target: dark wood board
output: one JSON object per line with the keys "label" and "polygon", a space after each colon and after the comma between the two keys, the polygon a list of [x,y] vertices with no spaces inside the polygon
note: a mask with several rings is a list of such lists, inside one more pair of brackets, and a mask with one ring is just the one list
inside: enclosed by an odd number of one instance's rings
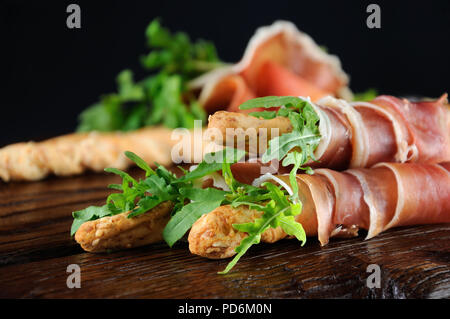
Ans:
{"label": "dark wood board", "polygon": [[[117,177],[98,174],[89,174],[82,176],[67,178],[51,178],[41,182],[0,184],[0,298],[450,298],[450,224],[409,227],[390,230],[366,242],[362,233],[359,238],[332,240],[328,246],[321,247],[316,238],[310,238],[303,248],[294,240],[286,240],[273,244],[261,244],[254,247],[245,255],[230,274],[224,276],[216,274],[226,266],[227,260],[209,260],[190,254],[186,243],[180,243],[171,249],[162,243],[134,249],[106,254],[95,254],[85,253],[68,234],[72,220],[71,212],[88,206],[102,204],[109,192],[106,185],[117,182]],[[69,289],[66,284],[69,264],[79,264],[81,271],[81,288]],[[369,275],[366,268],[371,264],[378,264],[381,270],[381,288],[368,288],[366,282]]]}

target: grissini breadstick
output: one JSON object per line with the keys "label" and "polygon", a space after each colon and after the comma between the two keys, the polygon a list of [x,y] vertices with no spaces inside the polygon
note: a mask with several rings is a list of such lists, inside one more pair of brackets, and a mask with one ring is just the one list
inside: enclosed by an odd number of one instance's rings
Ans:
{"label": "grissini breadstick", "polygon": [[[202,216],[193,226],[188,237],[190,251],[195,254],[207,257],[213,259],[219,259],[231,257],[236,253],[234,250],[247,235],[236,230],[231,225],[252,222],[257,218],[262,217],[262,212],[257,210],[250,209],[245,206],[241,206],[233,208],[229,205],[225,205],[217,208],[211,212]],[[278,228],[270,228],[263,233],[261,241],[271,243],[287,236],[279,226]]]}
{"label": "grissini breadstick", "polygon": [[173,205],[169,200],[160,204],[144,214],[131,218],[127,217],[129,212],[122,213],[117,215],[105,217],[83,223],[75,234],[75,239],[85,251],[98,253],[113,250],[126,249],[150,244],[162,241],[162,232],[167,223],[170,218],[170,215]]}
{"label": "grissini breadstick", "polygon": [[[290,121],[287,117],[277,117],[269,120],[265,120],[242,113],[222,111],[218,111],[208,117],[208,129],[206,133],[212,136],[208,139],[212,142],[226,144],[231,142],[235,145],[239,145],[243,141],[246,150],[254,154],[256,153],[261,154],[265,152],[267,148],[267,142],[277,135],[288,133],[292,131],[292,125]],[[219,141],[215,139],[216,135],[220,137]]]}
{"label": "grissini breadstick", "polygon": [[[152,165],[156,162],[162,165],[168,166],[172,164],[172,147],[185,140],[179,135],[172,137],[173,130],[161,127],[151,127],[129,132],[120,132],[102,133],[98,132],[84,133],[75,133],[54,138],[41,142],[33,142],[13,144],[0,149],[0,179],[6,182],[11,181],[33,181],[42,179],[51,174],[62,176],[80,174],[88,170],[101,171],[109,166],[120,169],[126,169],[133,163],[124,156],[125,150],[130,150],[140,155],[144,160]],[[191,162],[194,155],[202,154],[201,134],[189,134],[189,147],[193,148],[189,154],[180,154],[181,158],[187,162]]]}
{"label": "grissini breadstick", "polygon": [[[317,235],[322,245],[327,244],[331,236],[355,236],[360,228],[368,231],[367,240],[388,229],[400,226],[450,222],[450,164],[407,164],[381,163],[370,169],[352,169],[342,172],[325,169],[317,169],[314,175],[301,174],[297,176],[300,197],[303,207],[301,214],[296,216],[296,221],[301,223],[308,237]],[[247,207],[232,208],[228,206],[222,206],[203,216],[192,226],[189,236],[189,247],[192,253],[209,258],[226,258],[235,254],[234,250],[246,234],[235,230],[232,225],[244,222],[250,222],[262,214]],[[274,242],[288,236],[280,229],[271,229],[262,235],[261,241]],[[288,176],[276,176],[288,184]]]}

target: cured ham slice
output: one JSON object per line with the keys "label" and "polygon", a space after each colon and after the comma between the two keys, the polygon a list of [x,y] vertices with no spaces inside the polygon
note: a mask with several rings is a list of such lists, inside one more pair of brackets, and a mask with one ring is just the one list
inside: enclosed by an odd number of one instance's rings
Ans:
{"label": "cured ham slice", "polygon": [[[325,169],[316,170],[317,175],[322,176],[329,182],[336,202],[332,220],[328,218],[328,213],[317,211],[318,220],[324,228],[329,227],[334,229],[337,224],[345,227],[354,226],[368,230],[367,239],[371,238],[388,229],[393,227],[424,224],[445,223],[450,222],[450,173],[447,165],[432,164],[406,164],[380,163],[369,169],[351,169],[341,173]],[[319,239],[322,244],[326,244],[329,238],[325,232]]]}
{"label": "cured ham slice", "polygon": [[450,108],[447,99],[447,94],[443,94],[437,101],[423,101],[415,103],[404,99],[400,99],[390,96],[380,96],[372,101],[372,105],[376,105],[382,108],[391,114],[399,122],[405,123],[406,127],[400,128],[406,132],[402,133],[406,140],[410,142],[398,155],[400,159],[408,159],[419,162],[445,162],[449,161],[450,155]]}
{"label": "cured ham slice", "polygon": [[203,108],[210,113],[223,109],[223,106],[226,105],[228,110],[235,112],[239,112],[239,105],[250,99],[257,97],[255,93],[247,84],[243,78],[237,75],[230,75],[223,78],[211,92],[207,100],[202,101]]}
{"label": "cured ham slice", "polygon": [[[340,170],[348,168],[370,167],[379,162],[395,162],[402,163],[406,162],[437,163],[450,161],[450,108],[447,102],[447,95],[445,94],[435,101],[415,102],[390,96],[379,96],[371,102],[357,102],[351,103],[328,96],[312,104],[320,119],[319,129],[321,136],[321,140],[315,152],[315,157],[319,160],[309,164],[314,167],[325,167]],[[219,130],[225,138],[223,143],[232,138],[245,139],[245,134],[249,128],[257,129],[256,139],[260,138],[259,129],[264,128],[269,130],[279,128],[279,135],[292,131],[292,126],[288,118],[278,117],[270,120],[258,119],[248,115],[223,111],[219,111],[210,116],[208,128]],[[258,151],[261,155],[266,149],[268,145],[258,145]],[[268,139],[264,139],[253,142],[261,144]],[[252,143],[251,139],[247,136],[248,144]]]}
{"label": "cured ham slice", "polygon": [[[302,214],[296,216],[296,220],[302,224],[308,236],[317,236],[322,245],[328,244],[330,236],[356,236],[359,228],[367,230],[367,240],[393,227],[424,224],[445,223],[450,222],[450,164],[415,164],[381,163],[369,169],[359,168],[339,172],[328,169],[316,169],[314,175],[301,174],[297,176],[300,200],[303,204]],[[193,226],[189,235],[189,246],[192,253],[211,258],[225,258],[234,255],[234,248],[246,234],[235,231],[231,224],[250,222],[263,213],[243,207],[233,209],[227,206],[222,206],[203,216]],[[282,239],[287,236],[282,230],[277,228],[263,234],[262,241],[272,242]],[[289,176],[279,174],[276,178],[289,184]]]}
{"label": "cured ham slice", "polygon": [[310,96],[311,99],[315,101],[323,97],[333,93],[333,91],[327,91],[318,87],[307,80],[291,71],[287,68],[272,62],[266,62],[261,66],[255,87],[257,96]]}
{"label": "cured ham slice", "polygon": [[237,107],[244,101],[253,97],[272,95],[295,95],[310,96],[314,101],[326,95],[331,95],[350,99],[352,94],[347,86],[349,79],[346,73],[342,69],[338,58],[325,52],[307,35],[296,28],[292,23],[284,21],[278,21],[269,26],[259,28],[250,40],[243,57],[239,63],[213,70],[190,82],[190,88],[194,90],[200,90],[199,101],[209,113],[222,109],[238,111]]}

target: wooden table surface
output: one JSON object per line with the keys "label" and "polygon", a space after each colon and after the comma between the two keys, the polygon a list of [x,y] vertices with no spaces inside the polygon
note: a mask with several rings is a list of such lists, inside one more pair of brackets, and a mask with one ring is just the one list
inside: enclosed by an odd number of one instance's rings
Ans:
{"label": "wooden table surface", "polygon": [[[130,250],[104,254],[85,253],[70,236],[69,231],[72,220],[71,212],[92,205],[103,204],[108,193],[107,185],[118,181],[116,176],[93,174],[68,178],[52,178],[41,182],[0,184],[0,298],[450,298],[450,225],[428,225],[390,230],[368,241],[363,241],[363,235],[353,239],[332,240],[329,245],[321,248],[316,238],[310,238],[303,248],[294,240],[286,240],[273,244],[261,244],[251,248],[229,275],[216,274],[226,266],[227,260],[209,260],[190,254],[186,243],[180,243],[171,249],[162,243]],[[67,267],[72,264],[80,265],[81,272],[81,288],[68,289],[67,284]],[[381,288],[367,288],[367,278],[372,274],[366,270],[369,264],[378,264],[381,270]]]}

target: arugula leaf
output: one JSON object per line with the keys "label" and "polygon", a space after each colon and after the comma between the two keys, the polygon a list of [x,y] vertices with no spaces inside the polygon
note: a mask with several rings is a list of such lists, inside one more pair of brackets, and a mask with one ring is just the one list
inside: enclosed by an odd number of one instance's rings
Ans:
{"label": "arugula leaf", "polygon": [[372,88],[365,91],[359,93],[355,93],[353,99],[355,101],[371,101],[377,97],[378,93],[376,89],[375,89]]}
{"label": "arugula leaf", "polygon": [[193,202],[186,205],[177,213],[171,218],[166,226],[163,231],[163,237],[167,244],[172,247],[174,243],[184,236],[185,233],[192,227],[193,223],[199,219],[203,214],[210,212],[221,205],[222,200],[211,201],[207,200],[203,202]]}
{"label": "arugula leaf", "polygon": [[246,153],[244,150],[227,148],[220,151],[209,153],[205,155],[203,161],[192,171],[183,176],[176,181],[178,183],[186,182],[194,180],[202,177],[214,172],[219,171],[222,167],[222,163],[226,162],[229,163],[233,163],[237,162],[242,159]]}
{"label": "arugula leaf", "polygon": [[146,30],[147,43],[151,51],[147,56],[141,58],[143,68],[153,73],[140,81],[134,82],[132,70],[125,70],[118,74],[116,79],[117,85],[117,92],[101,96],[99,102],[89,107],[80,114],[78,131],[96,131],[134,130],[144,126],[149,126],[162,124],[170,128],[183,127],[192,128],[195,120],[206,121],[206,115],[192,94],[188,92],[186,83],[195,77],[222,65],[218,58],[214,45],[210,42],[202,40],[192,42],[186,34],[181,32],[173,34],[161,26],[157,18],[151,22]]}
{"label": "arugula leaf", "polygon": [[[276,137],[269,141],[269,146],[265,153],[262,156],[262,161],[266,163],[274,159],[283,159],[287,154],[287,153],[296,148],[299,148],[299,151],[304,151],[305,153],[311,149],[309,145],[318,143],[321,137],[316,134],[311,132],[304,132],[307,134],[303,134],[301,131],[295,130],[291,132],[283,134],[280,136]],[[307,157],[308,155],[307,153],[302,157]]]}
{"label": "arugula leaf", "polygon": [[203,161],[192,171],[180,178],[174,181],[174,185],[185,185],[179,188],[179,192],[182,196],[182,200],[187,199],[193,201],[186,205],[180,202],[180,210],[174,214],[166,226],[163,232],[163,237],[170,247],[177,241],[191,228],[193,223],[204,214],[209,212],[220,206],[225,202],[229,202],[228,196],[230,192],[209,188],[203,189],[193,188],[189,182],[203,177],[214,172],[218,171],[226,165],[230,168],[230,163],[234,163],[238,161],[245,155],[245,151],[236,149],[225,149],[221,151],[206,154]]}
{"label": "arugula leaf", "polygon": [[291,236],[295,236],[298,240],[302,242],[302,247],[306,242],[306,234],[301,224],[295,221],[295,217],[293,216],[281,216],[280,215],[279,220],[280,225],[286,234],[290,235]]}
{"label": "arugula leaf", "polygon": [[[290,172],[290,183],[294,193],[292,197],[294,201],[299,202],[298,193],[298,186],[296,180],[297,170],[302,169],[309,173],[313,172],[310,167],[302,167],[310,160],[315,160],[314,152],[318,145],[321,138],[319,130],[319,118],[309,101],[302,98],[290,96],[278,97],[272,96],[250,100],[241,105],[239,109],[264,108],[269,108],[281,106],[276,113],[277,116],[284,116],[289,118],[293,128],[291,132],[283,134],[270,140],[269,145],[266,151],[262,156],[262,161],[265,163],[275,159],[282,160],[282,166],[294,165]],[[260,116],[258,111],[255,116]]]}
{"label": "arugula leaf", "polygon": [[148,196],[141,198],[137,204],[137,207],[126,217],[131,218],[132,218],[144,213],[152,209],[158,205],[164,202],[173,198],[174,197],[167,196],[169,197],[151,196]]}
{"label": "arugula leaf", "polygon": [[193,223],[199,219],[204,214],[210,212],[221,205],[226,200],[225,196],[227,192],[212,188],[201,189],[193,188],[181,188],[181,194],[193,201],[186,205],[170,219],[163,232],[163,237],[167,244],[172,247],[174,243],[184,236],[187,231],[192,227]]}
{"label": "arugula leaf", "polygon": [[82,210],[76,211],[72,213],[74,220],[71,227],[71,237],[75,234],[78,229],[84,222],[100,218],[111,214],[111,212],[108,207],[108,205],[105,205],[100,207],[92,206],[88,207]]}
{"label": "arugula leaf", "polygon": [[116,168],[105,168],[104,171],[111,173],[113,173],[120,176],[123,180],[127,182],[131,182],[133,185],[137,185],[138,183],[135,179],[125,172],[122,171]]}
{"label": "arugula leaf", "polygon": [[136,165],[146,172],[146,177],[156,174],[154,170],[141,158],[134,153],[129,151],[126,151],[125,154],[129,159],[133,161]]}
{"label": "arugula leaf", "polygon": [[229,272],[243,255],[246,253],[251,246],[260,242],[261,236],[270,227],[275,228],[279,226],[289,235],[293,235],[304,244],[306,240],[305,233],[301,225],[293,217],[301,212],[301,206],[298,204],[293,204],[288,200],[286,196],[278,187],[271,183],[267,182],[262,185],[268,189],[271,200],[265,205],[257,204],[249,202],[246,203],[242,202],[239,203],[246,205],[251,209],[262,211],[263,215],[252,222],[240,224],[233,224],[233,227],[240,232],[245,232],[249,235],[242,240],[239,246],[234,250],[238,253],[229,263],[223,271],[218,274],[225,274]]}
{"label": "arugula leaf", "polygon": [[294,96],[268,96],[262,97],[252,99],[245,102],[238,107],[243,110],[248,110],[254,108],[270,108],[274,107],[287,106],[291,105],[296,106],[300,103],[306,102],[306,101]]}
{"label": "arugula leaf", "polygon": [[[252,235],[245,238],[241,241],[239,246],[234,250],[238,253],[233,259],[226,267],[223,271],[218,272],[218,274],[227,274],[236,264],[239,260],[248,250],[251,246],[260,242],[261,235],[269,226],[262,219],[258,219],[258,224],[261,224],[259,230],[256,226],[257,229]],[[245,227],[242,227],[243,231],[245,231]],[[236,224],[232,226],[237,226]]]}
{"label": "arugula leaf", "polygon": [[79,117],[80,124],[76,130],[82,132],[93,130],[102,131],[108,131],[117,130],[123,125],[124,113],[120,104],[119,98],[115,95],[105,95],[101,97],[101,101],[91,106],[82,112]]}
{"label": "arugula leaf", "polygon": [[272,119],[276,117],[277,113],[276,111],[260,111],[256,112],[252,112],[248,114],[251,116],[252,116],[265,119]]}
{"label": "arugula leaf", "polygon": [[117,76],[118,90],[119,90],[118,94],[123,100],[130,101],[140,101],[144,99],[145,95],[143,87],[133,82],[133,73],[129,70],[124,70]]}
{"label": "arugula leaf", "polygon": [[150,69],[161,69],[167,73],[176,73],[192,78],[223,64],[218,61],[217,53],[213,44],[203,40],[192,43],[187,34],[179,32],[172,35],[168,29],[162,27],[158,19],[154,19],[148,26],[146,32],[148,46],[154,50],[141,59],[145,68]]}

